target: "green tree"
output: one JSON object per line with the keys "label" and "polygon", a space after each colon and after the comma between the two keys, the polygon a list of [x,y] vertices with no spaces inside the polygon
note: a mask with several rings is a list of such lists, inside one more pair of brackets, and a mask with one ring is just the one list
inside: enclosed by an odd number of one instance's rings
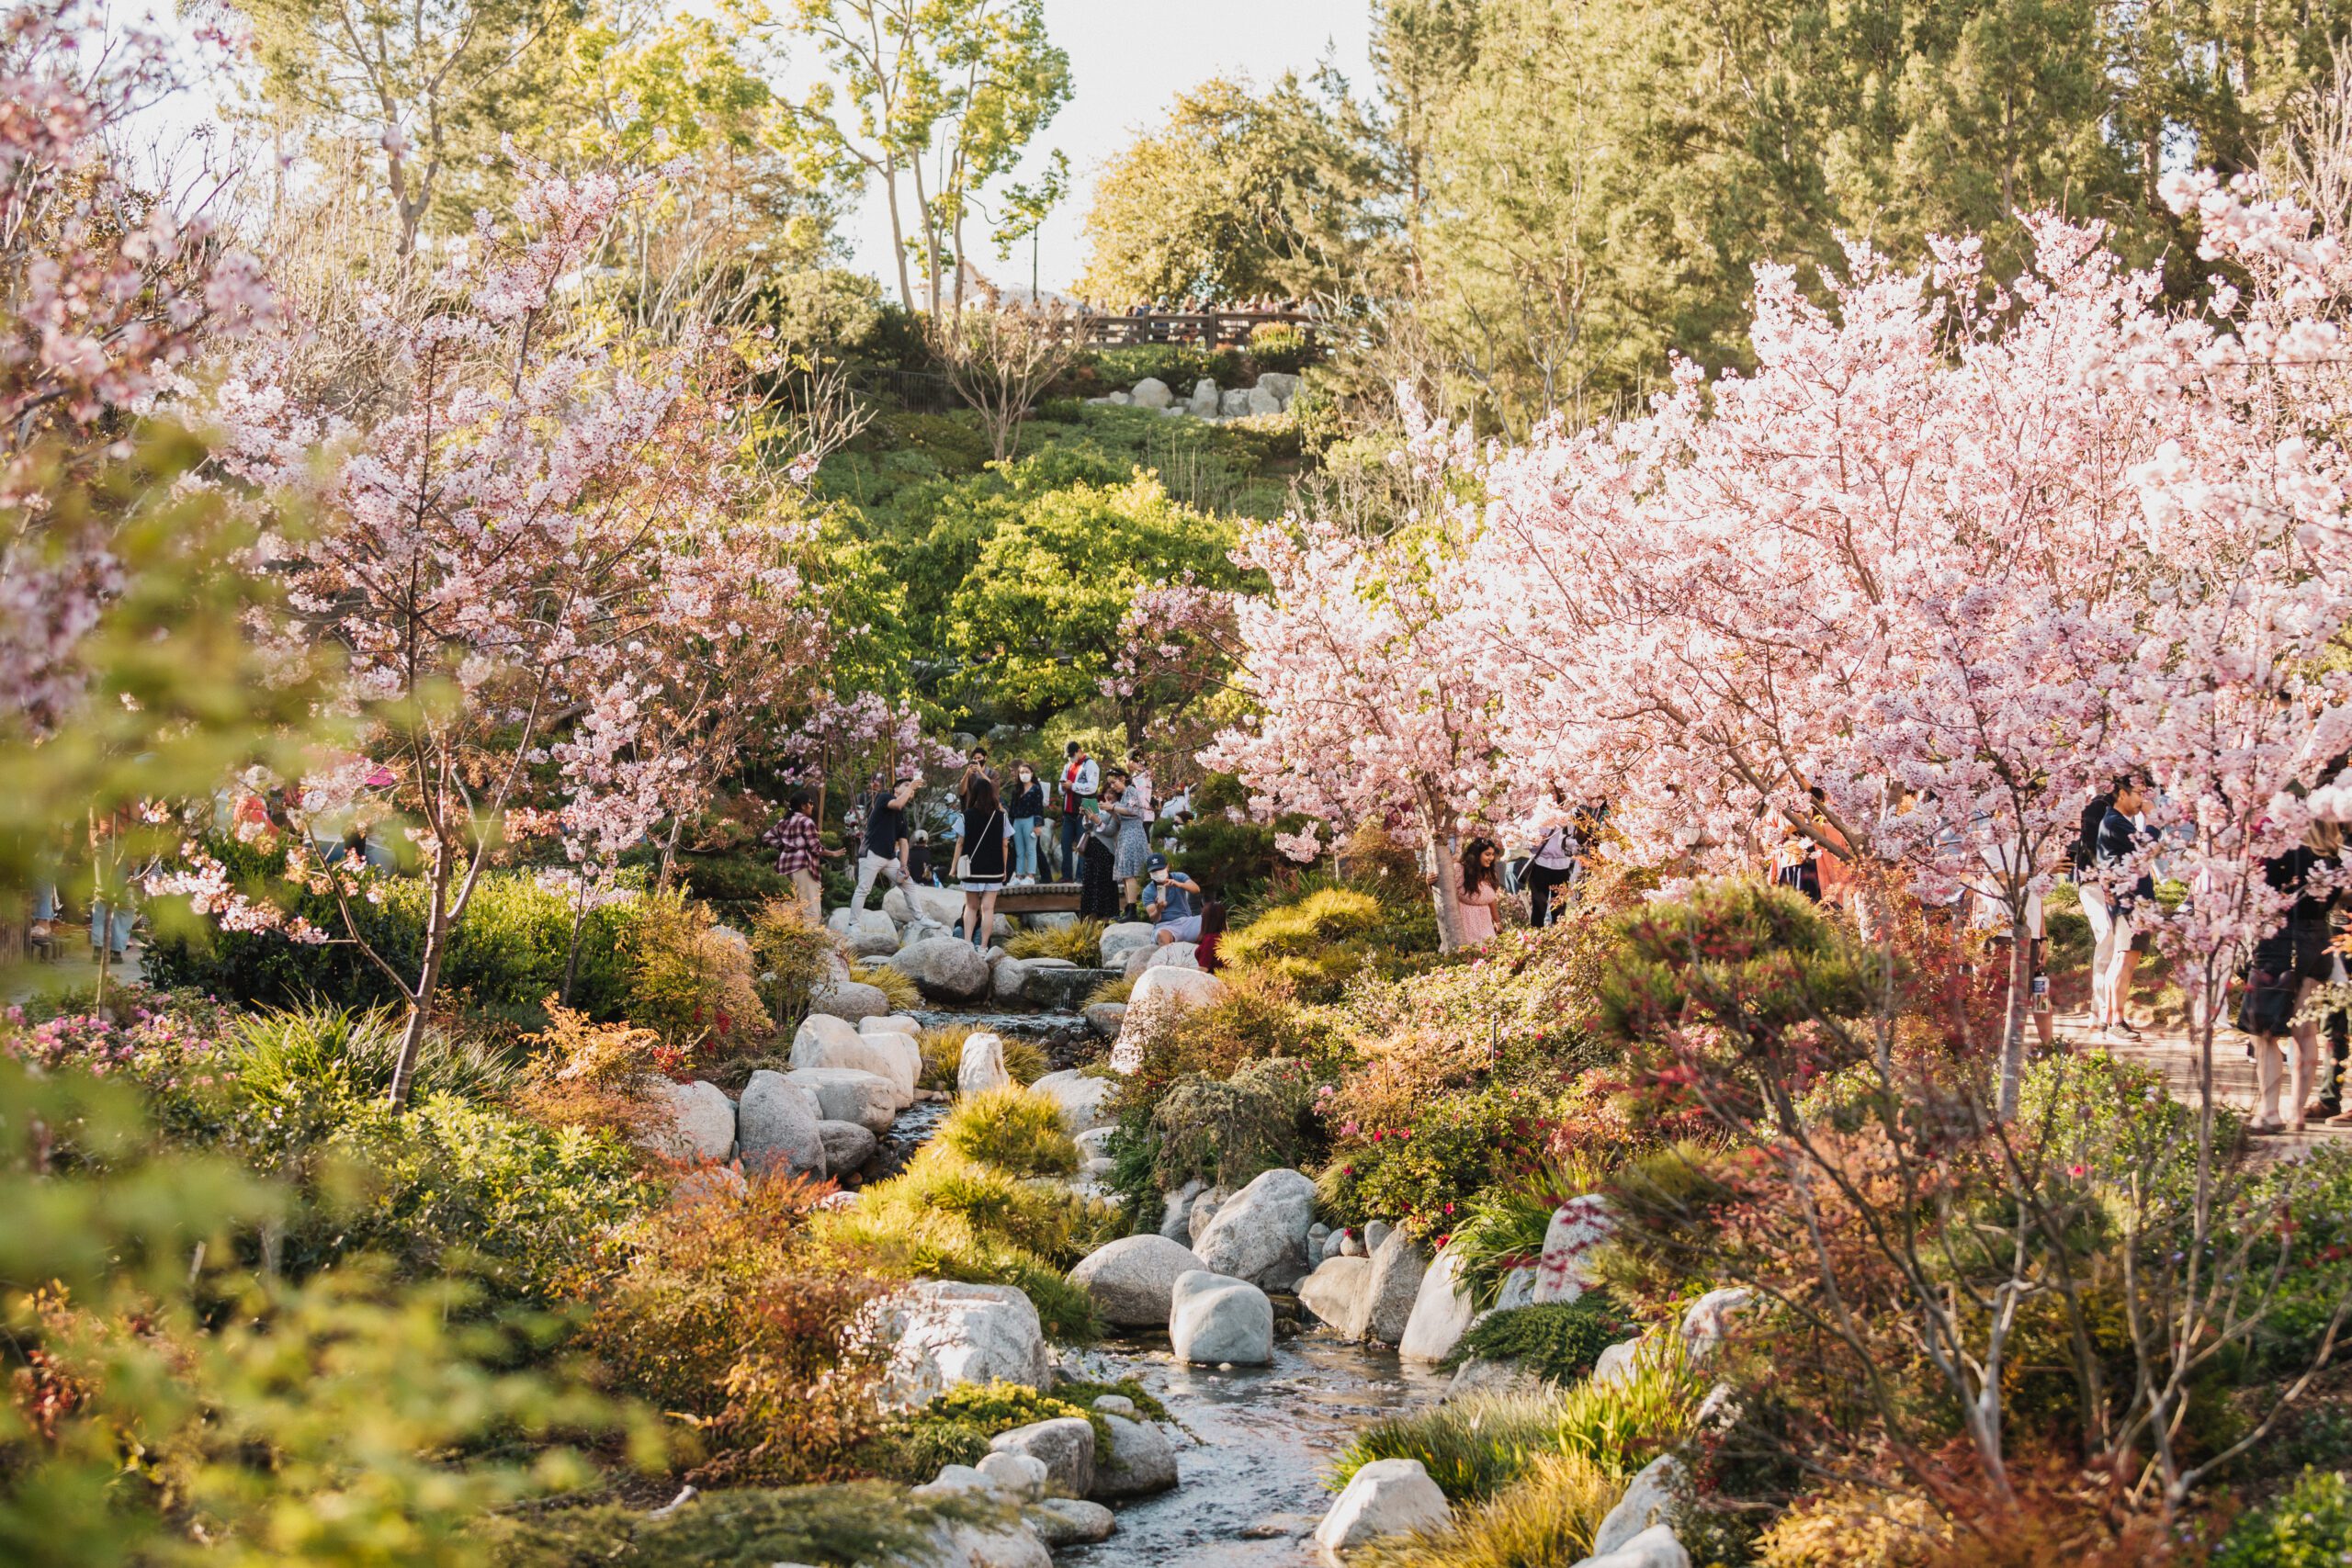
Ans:
{"label": "green tree", "polygon": [[1179,95],[1165,124],[1111,160],[1099,180],[1086,225],[1091,253],[1077,289],[1088,298],[1117,302],[1200,295],[1228,300],[1268,293],[1295,297],[1358,293],[1384,279],[1394,256],[1388,161],[1375,129],[1333,77],[1287,74],[1261,95],[1236,80],[1218,78]]}

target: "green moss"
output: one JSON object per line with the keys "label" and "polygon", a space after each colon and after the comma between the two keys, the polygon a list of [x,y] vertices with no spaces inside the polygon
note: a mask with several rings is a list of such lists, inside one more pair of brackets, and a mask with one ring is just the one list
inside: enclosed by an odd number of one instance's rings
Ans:
{"label": "green moss", "polygon": [[1562,1385],[1574,1383],[1589,1376],[1601,1350],[1636,1332],[1604,1292],[1588,1292],[1573,1303],[1536,1304],[1493,1313],[1466,1333],[1443,1364],[1450,1370],[1471,1359],[1505,1362]]}

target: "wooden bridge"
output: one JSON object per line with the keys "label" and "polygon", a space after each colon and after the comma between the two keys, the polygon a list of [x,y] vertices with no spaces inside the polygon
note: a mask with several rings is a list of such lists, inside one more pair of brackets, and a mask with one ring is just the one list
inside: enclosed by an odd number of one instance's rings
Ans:
{"label": "wooden bridge", "polygon": [[1119,346],[1173,344],[1216,347],[1246,346],[1260,325],[1286,325],[1297,328],[1310,344],[1316,340],[1319,323],[1317,318],[1302,312],[1230,310],[1196,313],[1099,314],[1070,317],[1081,343],[1089,346]]}

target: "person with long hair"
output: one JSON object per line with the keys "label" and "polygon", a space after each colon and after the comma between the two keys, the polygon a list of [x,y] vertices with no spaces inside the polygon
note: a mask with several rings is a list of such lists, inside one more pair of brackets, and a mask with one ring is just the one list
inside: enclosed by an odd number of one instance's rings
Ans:
{"label": "person with long hair", "polygon": [[994,781],[984,771],[974,773],[966,784],[964,866],[959,886],[964,895],[964,909],[958,924],[959,931],[967,931],[975,948],[985,953],[989,943],[998,897],[1005,886],[1010,870],[1012,829],[1000,801]]}
{"label": "person with long hair", "polygon": [[1228,921],[1228,909],[1222,899],[1208,897],[1204,902],[1200,918],[1200,931],[1195,949],[1195,963],[1204,972],[1216,973],[1222,964],[1217,952]]}
{"label": "person with long hair", "polygon": [[1500,850],[1493,839],[1481,836],[1470,839],[1463,847],[1460,859],[1460,890],[1458,896],[1462,945],[1466,948],[1479,946],[1492,939],[1496,931],[1496,909],[1502,895],[1498,869]]}
{"label": "person with long hair", "polygon": [[[2247,965],[2247,981],[2237,1021],[2239,1029],[2253,1038],[2258,1089],[2256,1114],[2246,1129],[2254,1134],[2301,1133],[2309,1116],[2318,1077],[2318,1024],[2297,1017],[2311,990],[2333,977],[2331,913],[2337,896],[2323,880],[2344,852],[2344,835],[2337,824],[2314,821],[2301,845],[2265,863],[2266,880],[2273,889],[2294,898],[2280,926],[2256,944]],[[2281,1076],[2287,1078],[2286,1105],[2281,1104]],[[2338,1114],[2332,1122],[2352,1122],[2352,1117]]]}
{"label": "person with long hair", "polygon": [[1024,759],[1014,765],[1012,792],[1005,804],[1012,823],[1015,881],[1033,884],[1038,880],[1039,851],[1045,808],[1045,788],[1032,764]]}

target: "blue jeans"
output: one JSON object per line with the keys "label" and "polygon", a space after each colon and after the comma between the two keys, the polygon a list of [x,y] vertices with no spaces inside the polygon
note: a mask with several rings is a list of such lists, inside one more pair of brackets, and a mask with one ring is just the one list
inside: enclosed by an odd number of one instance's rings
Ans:
{"label": "blue jeans", "polygon": [[1037,875],[1038,861],[1036,832],[1040,819],[1032,816],[1012,819],[1011,823],[1015,858],[1014,874],[1033,876]]}
{"label": "blue jeans", "polygon": [[94,898],[91,909],[91,943],[94,950],[108,944],[105,938],[111,936],[111,951],[117,957],[125,956],[132,931],[133,913],[128,908],[113,907]]}
{"label": "blue jeans", "polygon": [[1062,881],[1078,881],[1078,844],[1085,830],[1085,817],[1078,813],[1066,813],[1062,816],[1059,836]]}

